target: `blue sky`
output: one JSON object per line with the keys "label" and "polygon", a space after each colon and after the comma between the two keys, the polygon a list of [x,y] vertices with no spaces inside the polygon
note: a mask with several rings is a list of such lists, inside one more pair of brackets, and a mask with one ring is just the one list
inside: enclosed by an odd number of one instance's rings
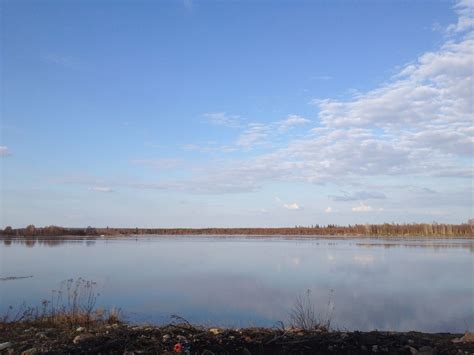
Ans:
{"label": "blue sky", "polygon": [[2,1],[2,76],[0,136],[1,190],[1,225],[130,226],[170,227],[247,226],[286,226],[336,223],[340,224],[394,222],[464,222],[473,216],[472,154],[473,150],[473,60],[472,1],[451,2],[359,1],[185,1]]}

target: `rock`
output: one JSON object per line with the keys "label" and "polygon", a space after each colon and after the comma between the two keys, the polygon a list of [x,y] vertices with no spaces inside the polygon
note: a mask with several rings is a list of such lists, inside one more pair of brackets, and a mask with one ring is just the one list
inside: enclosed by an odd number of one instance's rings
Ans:
{"label": "rock", "polygon": [[378,345],[373,345],[372,348],[372,352],[378,352]]}
{"label": "rock", "polygon": [[410,352],[412,355],[416,355],[419,354],[418,350],[415,348],[411,346],[405,346],[405,348],[407,348]]}
{"label": "rock", "polygon": [[83,327],[78,327],[76,330],[76,332],[84,332],[86,329]]}
{"label": "rock", "polygon": [[367,347],[364,345],[362,345],[361,348],[362,351],[367,351]]}
{"label": "rock", "polygon": [[21,355],[34,355],[38,353],[38,352],[36,348],[31,348],[27,350],[26,350],[21,353]]}
{"label": "rock", "polygon": [[78,344],[94,337],[93,336],[92,334],[82,334],[77,336],[73,339],[73,343],[75,344]]}
{"label": "rock", "polygon": [[47,333],[45,332],[37,332],[35,336],[41,339],[46,338],[47,338]]}
{"label": "rock", "polygon": [[461,342],[465,343],[466,342],[474,342],[474,333],[466,333],[460,338],[456,338],[452,340],[453,343],[457,343]]}
{"label": "rock", "polygon": [[212,328],[208,330],[210,331],[209,332],[213,334],[213,335],[217,335],[221,333],[220,329],[216,328]]}
{"label": "rock", "polygon": [[3,342],[5,343],[0,343],[0,351],[8,348],[14,345],[10,342]]}
{"label": "rock", "polygon": [[165,334],[164,336],[163,334],[162,341],[164,342],[168,342],[170,340],[170,336],[169,334]]}

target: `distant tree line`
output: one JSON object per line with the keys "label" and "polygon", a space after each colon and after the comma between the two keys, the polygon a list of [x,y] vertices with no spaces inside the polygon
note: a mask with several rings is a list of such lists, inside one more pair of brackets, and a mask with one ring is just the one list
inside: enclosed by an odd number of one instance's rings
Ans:
{"label": "distant tree line", "polygon": [[55,226],[37,227],[30,225],[25,228],[13,228],[9,226],[0,231],[0,235],[7,236],[92,236],[135,235],[145,235],[149,234],[160,235],[320,235],[349,235],[372,236],[474,236],[474,227],[473,223],[459,224],[420,223],[414,224],[361,224],[342,226],[331,224],[323,226],[318,225],[306,226],[296,226],[292,228],[202,228],[198,229],[186,228],[98,228],[91,227],[83,228],[70,228]]}

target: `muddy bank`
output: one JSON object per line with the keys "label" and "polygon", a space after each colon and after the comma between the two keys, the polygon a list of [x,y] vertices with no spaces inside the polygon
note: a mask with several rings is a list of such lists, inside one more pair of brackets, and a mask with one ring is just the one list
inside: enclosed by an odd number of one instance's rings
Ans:
{"label": "muddy bank", "polygon": [[395,332],[346,332],[306,331],[295,329],[258,328],[228,329],[195,327],[185,323],[159,327],[153,326],[137,326],[120,323],[110,324],[98,324],[87,327],[68,328],[56,326],[26,323],[18,323],[0,324],[0,353],[29,355],[38,354],[122,354],[126,355],[139,354],[200,354],[204,355],[221,354],[316,354],[320,353],[349,354],[474,354],[474,334],[430,334],[414,332],[401,333]]}

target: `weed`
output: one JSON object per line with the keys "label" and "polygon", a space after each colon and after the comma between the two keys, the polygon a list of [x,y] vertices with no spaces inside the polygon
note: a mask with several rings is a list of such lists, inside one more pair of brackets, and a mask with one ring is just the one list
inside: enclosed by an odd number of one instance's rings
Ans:
{"label": "weed", "polygon": [[333,291],[332,289],[329,297],[327,307],[324,314],[317,313],[314,303],[311,298],[311,290],[308,289],[304,295],[297,296],[295,303],[290,313],[290,325],[294,328],[299,328],[307,331],[320,330],[329,331],[331,325],[332,315],[334,308],[332,305],[332,295]]}

